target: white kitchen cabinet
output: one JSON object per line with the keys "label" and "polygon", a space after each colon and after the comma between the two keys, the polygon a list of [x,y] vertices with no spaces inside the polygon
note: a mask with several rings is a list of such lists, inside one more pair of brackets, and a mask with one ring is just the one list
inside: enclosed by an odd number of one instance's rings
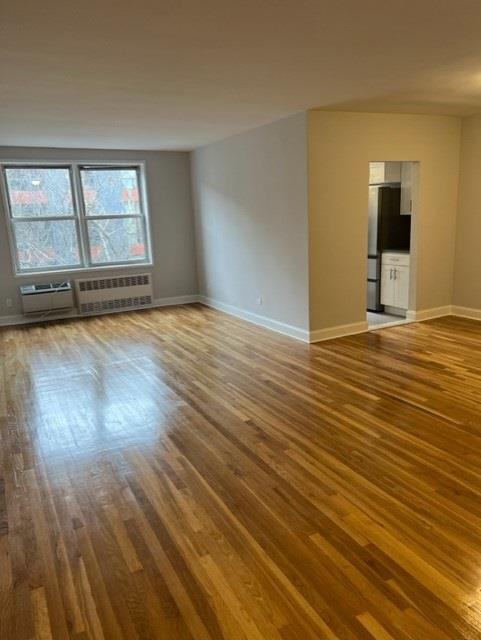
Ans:
{"label": "white kitchen cabinet", "polygon": [[382,257],[381,278],[381,304],[391,307],[407,310],[409,301],[409,294],[410,258],[409,254],[391,253],[383,253]]}
{"label": "white kitchen cabinet", "polygon": [[382,264],[381,273],[381,304],[392,307],[396,306],[395,303],[395,284],[393,278],[393,267],[388,267]]}
{"label": "white kitchen cabinet", "polygon": [[414,168],[412,162],[401,162],[401,198],[400,211],[401,215],[411,215],[413,212],[413,196]]}
{"label": "white kitchen cabinet", "polygon": [[409,267],[403,266],[394,267],[395,297],[395,302],[393,306],[407,310],[409,302],[409,278],[410,272]]}

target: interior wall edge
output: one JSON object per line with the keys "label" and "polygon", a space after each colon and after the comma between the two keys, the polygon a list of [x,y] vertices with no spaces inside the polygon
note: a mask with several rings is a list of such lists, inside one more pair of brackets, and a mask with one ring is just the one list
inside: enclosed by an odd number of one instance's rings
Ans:
{"label": "interior wall edge", "polygon": [[460,153],[460,170],[456,235],[455,257],[453,279],[453,305],[460,308],[481,310],[481,288],[478,284],[481,280],[481,254],[479,250],[479,239],[481,235],[481,212],[480,208],[481,190],[481,183],[479,179],[479,168],[481,164],[481,114],[476,114],[462,119]]}

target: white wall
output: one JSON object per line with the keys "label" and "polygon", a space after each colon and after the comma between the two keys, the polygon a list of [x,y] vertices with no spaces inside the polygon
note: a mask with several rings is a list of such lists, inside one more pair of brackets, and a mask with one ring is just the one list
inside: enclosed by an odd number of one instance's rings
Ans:
{"label": "white wall", "polygon": [[461,122],[459,118],[444,116],[343,112],[317,111],[309,112],[310,306],[311,332],[365,321],[367,253],[368,178],[370,161],[419,161],[418,210],[415,217],[413,260],[416,270],[415,291],[416,307],[411,310],[419,312],[451,305],[452,301]]}
{"label": "white wall", "polygon": [[[302,113],[195,150],[192,155],[192,170],[199,282],[200,293],[210,299],[302,329],[308,330],[308,242],[306,114]],[[256,301],[260,295],[263,301],[261,306]]]}
{"label": "white wall", "polygon": [[[110,160],[131,161],[145,160],[154,267],[139,266],[101,271],[104,276],[145,271],[153,272],[154,299],[197,294],[197,284],[192,206],[191,200],[189,154],[180,152],[159,152],[22,148],[18,147],[11,148],[0,147],[0,160],[38,160],[58,161],[73,160],[106,162]],[[5,215],[0,201],[0,317],[22,313],[18,291],[19,285],[31,282],[46,282],[52,279],[52,275],[40,277],[33,275],[14,277],[9,249]],[[93,272],[82,272],[82,275],[72,273],[70,277],[89,277]],[[6,298],[13,298],[14,308],[6,308]]]}

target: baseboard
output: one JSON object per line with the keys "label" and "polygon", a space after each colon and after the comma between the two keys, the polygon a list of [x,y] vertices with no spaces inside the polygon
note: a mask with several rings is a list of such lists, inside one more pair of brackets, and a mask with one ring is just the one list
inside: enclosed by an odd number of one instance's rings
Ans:
{"label": "baseboard", "polygon": [[230,315],[234,316],[252,323],[288,336],[305,342],[309,342],[309,331],[295,326],[284,323],[262,315],[247,311],[229,304],[221,302],[205,296],[200,295],[198,301],[207,306],[222,311]]}
{"label": "baseboard", "polygon": [[479,309],[465,307],[454,305],[452,308],[452,314],[456,316],[476,320],[481,320],[481,310]]}
{"label": "baseboard", "polygon": [[450,305],[435,308],[420,310],[408,310],[406,316],[407,320],[416,322],[423,321],[440,317],[452,314],[452,306]]}
{"label": "baseboard", "polygon": [[21,314],[5,316],[0,316],[0,326],[12,326],[30,324],[38,323],[43,321],[60,320],[79,317],[79,315],[76,309],[70,312],[59,314],[49,314],[43,318],[40,316],[25,316]]}
{"label": "baseboard", "polygon": [[[252,323],[302,341],[312,343],[362,333],[368,330],[368,322],[361,322],[337,326],[318,330],[310,331],[291,325],[223,303],[201,295],[191,294],[189,295],[169,297],[155,299],[150,307],[142,307],[138,309],[191,304],[200,302],[205,305],[224,312]],[[416,311],[408,310],[406,314],[406,321],[417,322],[452,315],[475,320],[481,320],[481,309],[447,305],[446,306]],[[38,317],[28,317],[18,314],[7,316],[0,316],[0,327],[30,324],[42,322]],[[82,316],[75,310],[71,312],[46,316],[44,320],[49,321],[91,316]],[[129,310],[115,310],[101,313],[97,315],[104,315],[110,313],[121,313]]]}
{"label": "baseboard", "polygon": [[192,295],[188,295],[155,299],[151,306],[140,307],[132,309],[121,309],[104,311],[94,314],[79,314],[76,308],[71,312],[60,314],[49,314],[44,317],[35,316],[27,317],[22,314],[6,316],[0,316],[0,326],[11,326],[38,323],[44,321],[64,320],[65,319],[87,317],[93,317],[99,315],[108,315],[114,313],[122,313],[139,310],[153,308],[189,304],[199,302],[199,297],[196,293]]}
{"label": "baseboard", "polygon": [[366,332],[368,329],[368,325],[367,321],[363,321],[344,325],[340,325],[324,329],[315,330],[310,332],[310,342],[312,343],[350,335],[353,335]]}
{"label": "baseboard", "polygon": [[177,305],[191,304],[199,302],[199,298],[198,294],[192,294],[190,295],[179,296],[173,297],[168,297],[156,299],[153,300],[152,307],[174,306]]}

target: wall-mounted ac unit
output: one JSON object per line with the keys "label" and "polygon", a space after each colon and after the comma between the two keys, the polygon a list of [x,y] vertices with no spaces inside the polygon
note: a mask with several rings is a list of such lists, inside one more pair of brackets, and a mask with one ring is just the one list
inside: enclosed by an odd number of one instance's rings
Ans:
{"label": "wall-mounted ac unit", "polygon": [[25,315],[36,314],[45,314],[62,312],[68,310],[73,309],[73,296],[72,287],[70,282],[64,282],[60,283],[21,285],[20,289],[23,311]]}
{"label": "wall-mounted ac unit", "polygon": [[87,279],[79,279],[75,281],[79,313],[83,315],[111,311],[147,307],[152,305],[152,284],[151,273],[125,276]]}

